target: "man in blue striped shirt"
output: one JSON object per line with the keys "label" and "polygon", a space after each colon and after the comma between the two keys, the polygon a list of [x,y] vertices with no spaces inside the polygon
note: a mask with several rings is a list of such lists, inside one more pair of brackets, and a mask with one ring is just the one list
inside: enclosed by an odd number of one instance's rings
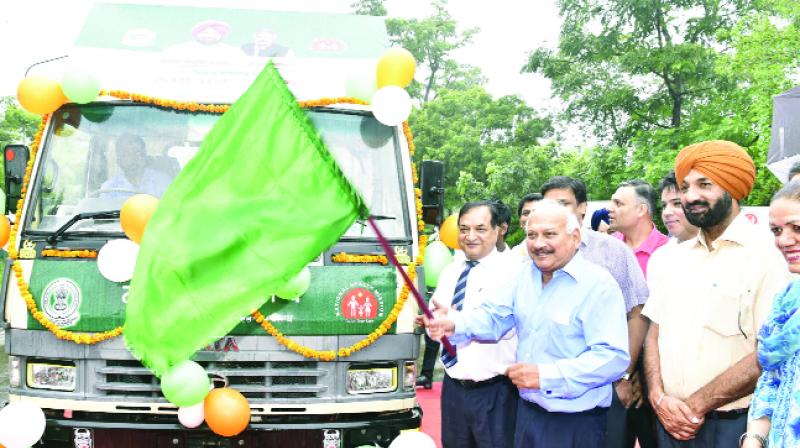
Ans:
{"label": "man in blue striped shirt", "polygon": [[532,259],[515,279],[477,309],[460,313],[437,305],[436,319],[424,320],[433,339],[447,335],[455,345],[467,340],[498,340],[514,327],[519,339],[515,363],[505,372],[519,389],[522,400],[518,406],[514,447],[604,447],[607,421],[606,414],[612,398],[612,383],[621,377],[629,363],[626,317],[620,289],[613,277],[604,269],[583,259],[579,253],[580,229],[575,215],[555,201],[545,200],[537,204],[528,219],[527,244]]}

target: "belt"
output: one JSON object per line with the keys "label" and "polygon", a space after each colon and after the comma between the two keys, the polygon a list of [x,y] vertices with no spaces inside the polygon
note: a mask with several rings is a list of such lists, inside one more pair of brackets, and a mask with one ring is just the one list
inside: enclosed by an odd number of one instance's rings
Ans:
{"label": "belt", "polygon": [[719,411],[713,410],[707,413],[705,416],[706,419],[722,420],[731,420],[736,419],[744,415],[747,415],[749,408],[743,408],[726,411]]}
{"label": "belt", "polygon": [[607,413],[609,409],[608,407],[597,407],[581,411],[571,412],[549,411],[538,404],[521,398],[521,402],[525,403],[529,407],[539,412],[545,413],[553,415],[601,415]]}
{"label": "belt", "polygon": [[488,379],[479,381],[457,379],[447,375],[452,381],[466,389],[471,389],[478,388],[501,382],[507,380],[507,377],[503,375],[498,375]]}

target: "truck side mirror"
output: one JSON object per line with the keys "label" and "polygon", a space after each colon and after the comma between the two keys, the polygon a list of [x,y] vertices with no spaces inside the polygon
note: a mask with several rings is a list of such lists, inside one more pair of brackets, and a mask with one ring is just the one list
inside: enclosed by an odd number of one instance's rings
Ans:
{"label": "truck side mirror", "polygon": [[426,160],[421,163],[420,182],[423,222],[434,225],[440,225],[443,219],[444,191],[443,183],[444,179],[444,164],[440,161]]}
{"label": "truck side mirror", "polygon": [[6,207],[5,213],[16,213],[18,201],[21,197],[21,192],[26,169],[29,158],[29,150],[27,146],[21,145],[11,144],[5,146],[4,151],[5,156],[4,173],[6,200]]}

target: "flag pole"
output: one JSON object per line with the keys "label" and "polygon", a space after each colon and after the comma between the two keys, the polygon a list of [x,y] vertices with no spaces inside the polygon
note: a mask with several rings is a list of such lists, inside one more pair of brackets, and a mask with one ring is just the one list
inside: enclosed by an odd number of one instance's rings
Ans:
{"label": "flag pole", "polygon": [[[433,315],[417,289],[413,284],[407,274],[402,268],[396,258],[388,242],[378,228],[377,224],[372,217],[368,217],[368,221],[375,233],[388,259],[395,266],[402,276],[407,286],[414,296],[420,309],[421,309],[426,317],[432,319]],[[440,341],[451,356],[456,356],[454,347],[444,335]]]}

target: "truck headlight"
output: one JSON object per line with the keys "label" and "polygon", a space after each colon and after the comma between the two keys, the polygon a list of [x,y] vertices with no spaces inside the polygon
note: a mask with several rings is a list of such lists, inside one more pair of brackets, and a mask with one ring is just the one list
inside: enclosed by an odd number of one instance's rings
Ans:
{"label": "truck headlight", "polygon": [[416,376],[416,365],[414,361],[406,361],[404,365],[404,375],[403,388],[407,391],[411,390],[415,390]]}
{"label": "truck headlight", "polygon": [[390,392],[396,390],[397,386],[397,369],[393,367],[388,367],[384,368],[352,368],[348,370],[346,381],[348,394],[362,394],[386,392]]}
{"label": "truck headlight", "polygon": [[27,384],[29,388],[58,390],[67,391],[74,391],[76,387],[76,367],[72,365],[29,362],[27,365]]}
{"label": "truck headlight", "polygon": [[20,361],[19,357],[15,356],[9,356],[9,385],[16,388],[20,386],[21,375],[20,372]]}

